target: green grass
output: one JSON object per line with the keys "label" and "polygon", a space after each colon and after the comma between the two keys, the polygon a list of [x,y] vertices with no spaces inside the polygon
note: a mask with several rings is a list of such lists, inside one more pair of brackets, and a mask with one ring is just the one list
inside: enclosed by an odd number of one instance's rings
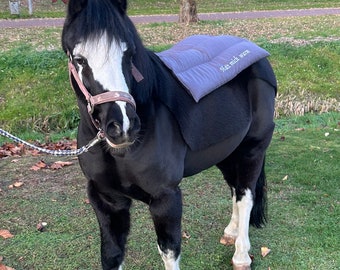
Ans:
{"label": "green grass", "polygon": [[63,52],[58,50],[46,51],[35,51],[31,46],[25,45],[21,45],[12,50],[8,51],[0,56],[1,61],[0,68],[3,74],[0,78],[1,89],[0,94],[3,100],[0,105],[1,109],[1,126],[5,129],[15,130],[18,132],[23,132],[29,130],[47,133],[52,130],[57,131],[73,129],[77,124],[79,119],[75,96],[70,88],[68,81],[67,60]]}
{"label": "green grass", "polygon": [[278,78],[281,93],[286,94],[290,92],[294,92],[307,90],[318,95],[324,95],[325,98],[328,97],[340,98],[339,86],[340,84],[340,70],[337,63],[340,63],[340,40],[336,42],[322,42],[310,45],[302,46],[294,46],[290,44],[279,44],[263,43],[261,46],[271,52],[270,60],[271,60]]}
{"label": "green grass", "polygon": [[[291,9],[312,8],[339,7],[339,2],[336,0],[305,0],[301,1],[287,0],[250,0],[246,1],[236,0],[218,0],[212,1],[196,0],[199,13],[220,11],[218,12],[236,11],[259,10]],[[129,15],[148,14],[160,14],[179,13],[179,1],[177,0],[160,1],[154,0],[132,0],[127,2],[129,3]],[[52,4],[51,1],[41,0],[34,1],[33,17],[65,17],[65,6],[62,2],[58,0],[57,3]],[[20,1],[24,4],[21,5],[20,16],[14,15],[10,15],[8,1],[2,1],[0,4],[0,18],[26,18],[30,17],[28,13],[27,2],[25,1]]]}
{"label": "green grass", "polygon": [[[340,187],[338,183],[340,173],[338,163],[340,156],[339,113],[328,114],[279,119],[267,157],[267,170],[269,209],[269,224],[263,229],[250,228],[250,236],[252,247],[251,252],[256,257],[252,268],[261,270],[270,268],[284,270],[298,269],[305,270],[315,269],[322,270],[336,269],[340,264],[340,236],[338,232],[340,213]],[[17,269],[70,269],[100,269],[99,256],[99,233],[94,214],[90,206],[85,203],[85,183],[79,169],[76,165],[57,171],[41,171],[35,172],[27,170],[37,161],[43,159],[47,162],[53,162],[54,158],[43,156],[21,158],[15,163],[10,159],[0,161],[0,200],[0,227],[10,230],[16,237],[6,240],[0,239],[0,256],[4,257],[3,263]],[[229,191],[217,170],[213,168],[200,174],[183,180],[181,187],[184,198],[184,212],[182,229],[191,235],[191,239],[183,239],[181,269],[215,270],[220,269],[231,269],[230,262],[234,249],[220,245],[218,241],[230,217],[231,204]],[[126,269],[164,269],[157,251],[155,235],[147,208],[144,204],[135,203],[133,208],[131,233],[127,250]],[[40,220],[48,223],[46,231],[41,233],[36,230],[35,226]],[[267,246],[273,251],[264,259],[260,255],[261,246]],[[24,181],[24,186],[16,189],[8,189],[8,185],[18,180]]]}

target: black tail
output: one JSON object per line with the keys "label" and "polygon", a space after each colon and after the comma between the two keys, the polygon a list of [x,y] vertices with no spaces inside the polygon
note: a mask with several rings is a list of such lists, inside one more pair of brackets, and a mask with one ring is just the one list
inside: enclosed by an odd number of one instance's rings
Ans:
{"label": "black tail", "polygon": [[260,175],[256,184],[254,200],[254,204],[251,212],[250,219],[250,225],[259,228],[263,227],[267,221],[267,203],[266,180],[264,168],[265,166],[265,161],[264,159],[262,166],[261,172]]}

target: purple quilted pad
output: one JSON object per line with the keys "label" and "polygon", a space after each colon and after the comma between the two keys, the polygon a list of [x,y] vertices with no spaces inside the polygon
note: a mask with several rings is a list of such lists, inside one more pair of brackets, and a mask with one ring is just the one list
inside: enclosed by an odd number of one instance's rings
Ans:
{"label": "purple quilted pad", "polygon": [[262,58],[269,56],[269,53],[255,44],[245,39],[233,36],[227,36],[225,35],[219,36],[199,35],[195,35],[187,38],[167,50],[157,54],[167,67],[171,69],[180,82],[186,87],[193,97],[196,102],[209,93],[234,78],[243,70]]}

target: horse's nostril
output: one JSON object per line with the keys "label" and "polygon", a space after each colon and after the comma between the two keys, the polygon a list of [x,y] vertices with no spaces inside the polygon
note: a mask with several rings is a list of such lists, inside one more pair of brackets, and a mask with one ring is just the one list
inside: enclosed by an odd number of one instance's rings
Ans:
{"label": "horse's nostril", "polygon": [[122,128],[120,124],[115,121],[112,121],[108,123],[106,127],[106,131],[107,135],[113,138],[115,138],[121,136],[122,136]]}

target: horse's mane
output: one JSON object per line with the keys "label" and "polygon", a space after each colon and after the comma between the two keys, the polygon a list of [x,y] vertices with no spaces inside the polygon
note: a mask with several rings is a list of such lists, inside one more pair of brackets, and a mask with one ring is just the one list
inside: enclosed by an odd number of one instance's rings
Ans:
{"label": "horse's mane", "polygon": [[118,37],[125,40],[128,40],[127,31],[122,27],[121,27],[123,19],[122,17],[127,15],[120,13],[116,5],[114,5],[112,1],[108,0],[88,0],[86,4],[82,6],[78,3],[73,3],[77,1],[70,1],[68,9],[68,14],[66,22],[66,25],[71,22],[73,22],[77,17],[78,24],[77,31],[77,35],[86,40],[90,39],[94,40],[98,39],[106,30],[108,38],[110,42],[117,40]]}

